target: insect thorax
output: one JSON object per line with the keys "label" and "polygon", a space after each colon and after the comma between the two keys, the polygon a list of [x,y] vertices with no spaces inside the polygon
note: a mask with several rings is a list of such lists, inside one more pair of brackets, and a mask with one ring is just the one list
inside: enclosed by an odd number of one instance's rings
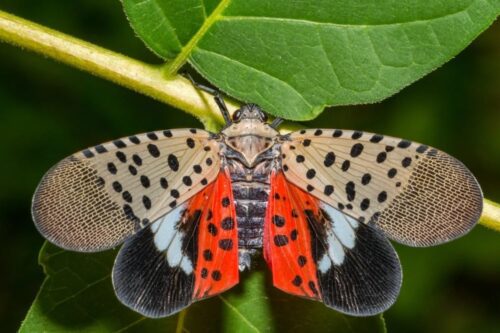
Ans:
{"label": "insect thorax", "polygon": [[262,247],[263,226],[268,199],[271,172],[276,165],[276,159],[279,154],[278,132],[266,124],[256,119],[246,119],[238,123],[232,125],[222,132],[223,142],[223,157],[224,163],[230,171],[237,218],[239,243],[240,252],[244,255],[246,250],[253,251]]}

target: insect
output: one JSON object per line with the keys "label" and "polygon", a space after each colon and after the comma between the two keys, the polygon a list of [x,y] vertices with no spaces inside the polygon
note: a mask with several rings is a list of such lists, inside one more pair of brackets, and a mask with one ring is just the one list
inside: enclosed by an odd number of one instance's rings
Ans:
{"label": "insect", "polygon": [[288,293],[323,302],[327,306],[348,315],[365,316],[381,313],[393,304],[400,290],[402,275],[398,256],[388,239],[411,246],[431,246],[450,241],[468,232],[478,220],[482,209],[482,192],[475,178],[461,162],[439,150],[409,141],[365,132],[334,129],[308,129],[282,135],[277,130],[280,118],[268,124],[266,114],[255,104],[246,104],[230,116],[221,96],[209,88],[199,86],[213,93],[227,124],[218,135],[199,129],[182,129],[158,131],[126,137],[83,150],[62,160],[44,176],[34,195],[32,213],[37,228],[47,240],[65,249],[84,252],[102,251],[122,244],[113,268],[112,279],[117,298],[128,307],[146,316],[156,318],[174,314],[193,302],[224,292],[239,283],[239,272],[250,268],[252,258],[262,252],[272,273],[274,286]]}

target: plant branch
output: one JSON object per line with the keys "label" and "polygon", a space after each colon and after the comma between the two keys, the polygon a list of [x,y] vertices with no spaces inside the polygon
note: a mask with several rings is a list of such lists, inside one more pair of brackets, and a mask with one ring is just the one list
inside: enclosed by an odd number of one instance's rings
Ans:
{"label": "plant branch", "polygon": [[[211,95],[198,90],[184,77],[177,75],[166,79],[163,66],[147,64],[115,52],[106,49],[4,12],[0,10],[0,40],[22,47],[118,84],[180,109],[200,119],[208,130],[216,130],[224,123],[218,108]],[[483,214],[479,223],[500,232],[500,205],[485,199]],[[280,128],[284,133],[293,130],[303,127],[297,124],[291,122],[283,124]],[[235,103],[227,100],[228,107],[231,113],[240,106]]]}
{"label": "plant branch", "polygon": [[[207,128],[212,129],[219,127],[223,122],[220,112],[211,95],[199,91],[186,79],[179,75],[175,75],[169,79],[165,78],[161,66],[147,64],[76,38],[34,23],[4,12],[0,10],[0,40],[22,47],[90,73],[151,97],[159,101],[164,102],[195,116],[202,121]],[[231,112],[239,106],[234,103],[228,102],[228,106]]]}
{"label": "plant branch", "polygon": [[484,226],[500,232],[500,204],[491,201],[487,199],[484,199],[483,206],[483,212],[480,219],[479,223]]}

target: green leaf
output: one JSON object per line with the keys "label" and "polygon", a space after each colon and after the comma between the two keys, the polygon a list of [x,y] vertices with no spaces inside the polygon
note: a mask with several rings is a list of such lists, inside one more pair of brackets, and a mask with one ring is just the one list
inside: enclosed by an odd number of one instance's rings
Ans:
{"label": "green leaf", "polygon": [[256,102],[271,114],[295,120],[313,119],[327,106],[370,103],[382,100],[430,72],[456,55],[495,20],[500,10],[500,0],[398,0],[314,0],[308,1],[266,0],[122,0],[127,15],[135,31],[154,52],[168,60],[165,69],[168,74],[174,74],[187,60],[211,82],[227,93],[244,101]]}
{"label": "green leaf", "polygon": [[162,319],[148,319],[130,310],[121,304],[114,295],[110,275],[116,251],[111,251],[95,254],[87,254],[65,251],[46,243],[42,249],[40,256],[40,262],[44,267],[47,277],[21,328],[20,332],[171,332],[284,332],[289,331],[334,332],[386,332],[382,316],[361,318],[345,316],[326,307],[320,303],[289,296],[273,288],[267,272],[262,266],[247,274],[242,274],[240,285],[229,292],[194,304],[178,315]]}

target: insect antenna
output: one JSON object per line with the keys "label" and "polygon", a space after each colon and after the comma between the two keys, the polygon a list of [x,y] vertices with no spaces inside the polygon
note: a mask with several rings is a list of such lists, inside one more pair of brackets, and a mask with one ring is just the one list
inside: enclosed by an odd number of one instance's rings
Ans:
{"label": "insect antenna", "polygon": [[217,89],[206,86],[202,84],[196,82],[189,73],[184,73],[184,76],[190,80],[193,85],[197,88],[210,94],[214,96],[214,99],[217,104],[225,122],[225,127],[226,127],[232,124],[231,116],[230,115],[224,100],[220,93]]}

